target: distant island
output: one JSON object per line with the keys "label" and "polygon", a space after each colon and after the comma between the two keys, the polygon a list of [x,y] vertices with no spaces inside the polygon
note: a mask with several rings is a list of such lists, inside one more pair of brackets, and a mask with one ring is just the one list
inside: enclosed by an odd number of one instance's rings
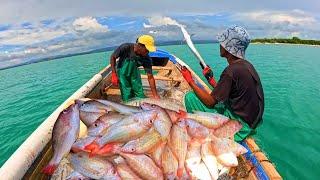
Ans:
{"label": "distant island", "polygon": [[[73,56],[88,54],[102,52],[110,51],[114,50],[117,46],[111,46],[113,47],[108,47],[82,52],[77,53],[65,54],[43,58],[37,59],[31,59],[27,62],[19,64],[6,67],[0,67],[0,70],[8,69],[11,68],[30,64],[47,61]],[[275,43],[294,44],[315,45],[320,45],[320,40],[304,40],[297,37],[294,37],[290,39],[278,38],[267,38],[259,39],[259,38],[251,40],[252,43]],[[173,45],[177,45],[186,44],[186,42],[177,40],[175,41],[163,41],[157,42],[157,45],[160,46]],[[219,43],[215,40],[193,40],[194,43],[197,44]]]}
{"label": "distant island", "polygon": [[292,37],[291,39],[279,38],[268,38],[258,39],[254,39],[250,42],[255,43],[281,43],[292,44],[296,44],[313,45],[320,45],[320,41],[318,40],[307,40],[301,39],[297,37]]}

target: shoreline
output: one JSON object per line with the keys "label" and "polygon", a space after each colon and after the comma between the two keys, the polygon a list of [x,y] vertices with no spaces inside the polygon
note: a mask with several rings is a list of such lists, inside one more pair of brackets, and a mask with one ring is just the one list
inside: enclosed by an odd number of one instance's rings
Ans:
{"label": "shoreline", "polygon": [[[117,47],[115,46],[111,47],[109,47],[93,50],[85,52],[75,53],[73,54],[61,55],[50,57],[43,58],[32,60],[29,62],[27,62],[20,64],[7,67],[4,67],[0,68],[0,70],[4,70],[22,66],[38,63],[55,60],[57,59],[69,57],[73,56],[89,54],[93,53],[97,53],[102,52],[111,51]],[[274,45],[288,45],[303,46],[320,47],[320,45],[304,44],[283,43],[271,43],[257,42],[253,42],[249,44],[255,44],[255,45],[259,44]],[[159,43],[159,46],[178,45],[182,45],[181,42],[180,43],[176,43],[179,41],[170,41],[172,42],[163,42]],[[196,40],[195,44],[215,44],[219,42],[214,41],[210,41],[200,40],[197,42]]]}
{"label": "shoreline", "polygon": [[320,45],[305,44],[301,44],[287,43],[271,43],[257,42],[253,42],[249,44],[262,44],[273,45],[271,44],[280,45],[292,45],[301,46],[301,45],[305,46],[320,47]]}

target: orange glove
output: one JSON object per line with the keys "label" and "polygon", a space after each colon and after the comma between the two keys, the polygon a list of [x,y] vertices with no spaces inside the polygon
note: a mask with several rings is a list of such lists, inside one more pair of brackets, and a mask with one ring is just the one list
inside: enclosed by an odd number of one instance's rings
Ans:
{"label": "orange glove", "polygon": [[181,68],[181,73],[184,78],[188,83],[193,82],[193,79],[190,71],[184,66]]}
{"label": "orange glove", "polygon": [[118,86],[119,82],[119,80],[117,76],[116,72],[112,71],[111,80],[111,81],[114,86]]}

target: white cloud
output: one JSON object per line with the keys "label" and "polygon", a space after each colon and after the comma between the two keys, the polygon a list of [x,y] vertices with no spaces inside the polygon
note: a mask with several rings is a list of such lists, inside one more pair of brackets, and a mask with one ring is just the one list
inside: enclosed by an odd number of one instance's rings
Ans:
{"label": "white cloud", "polygon": [[257,11],[246,13],[236,13],[234,16],[235,19],[239,19],[245,21],[254,21],[262,23],[266,23],[275,24],[281,23],[297,25],[303,26],[306,25],[311,25],[317,21],[314,17],[307,14],[304,11],[295,9],[296,10],[286,12],[272,11]]}
{"label": "white cloud", "polygon": [[107,26],[104,26],[98,23],[96,19],[92,17],[82,17],[75,19],[72,25],[73,25],[75,31],[79,31],[82,32],[86,31],[99,32],[107,32],[108,30]]}
{"label": "white cloud", "polygon": [[235,23],[242,25],[248,29],[250,34],[254,37],[289,37],[298,36],[301,38],[311,38],[319,39],[320,28],[320,24],[319,20],[313,15],[298,9],[288,11],[257,11],[242,13],[236,13],[231,16],[231,20],[235,21]]}
{"label": "white cloud", "polygon": [[29,45],[49,40],[63,35],[67,33],[62,29],[55,29],[43,28],[39,27],[41,28],[31,29],[13,29],[5,31],[0,31],[0,44],[20,45],[21,44]]}
{"label": "white cloud", "polygon": [[160,26],[175,25],[180,25],[177,21],[169,17],[163,16],[151,16],[153,17],[149,17],[148,20],[149,24],[145,24],[144,22],[143,26],[146,28],[156,27]]}

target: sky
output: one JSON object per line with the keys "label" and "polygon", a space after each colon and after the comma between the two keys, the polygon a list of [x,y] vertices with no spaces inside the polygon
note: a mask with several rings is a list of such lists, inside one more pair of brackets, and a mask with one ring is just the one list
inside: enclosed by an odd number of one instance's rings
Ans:
{"label": "sky", "polygon": [[183,24],[190,34],[194,34],[193,39],[202,40],[216,40],[216,35],[231,25],[239,25],[245,27],[252,38],[273,37],[282,37],[289,38],[296,36],[306,39],[320,39],[320,0],[314,0],[295,1],[289,0],[270,0],[266,1],[240,0],[232,1],[210,0],[163,0],[159,1],[147,0],[119,0],[115,1],[101,0],[22,0],[1,0],[0,13],[0,69],[6,67],[48,57],[77,53],[118,45],[125,42],[134,42],[137,37],[142,34],[151,34],[158,41],[183,40],[183,36],[176,24]]}

